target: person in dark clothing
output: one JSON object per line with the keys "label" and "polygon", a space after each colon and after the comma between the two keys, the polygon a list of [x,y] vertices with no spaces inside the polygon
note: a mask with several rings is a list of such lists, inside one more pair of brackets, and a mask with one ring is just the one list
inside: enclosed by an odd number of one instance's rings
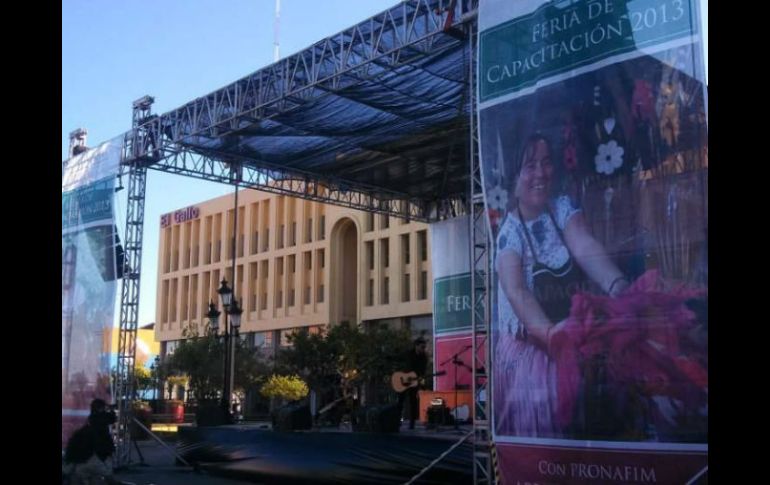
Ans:
{"label": "person in dark clothing", "polygon": [[80,484],[105,483],[99,480],[103,479],[108,483],[116,483],[112,476],[111,457],[115,449],[109,427],[116,422],[116,416],[114,412],[108,409],[105,401],[101,399],[94,399],[91,404],[91,410],[86,424],[77,430],[68,441],[65,452],[65,462],[72,485]]}
{"label": "person in dark clothing", "polygon": [[[422,336],[414,341],[414,348],[406,354],[404,372],[414,372],[419,379],[423,378],[426,372],[428,361],[428,357],[426,353],[427,343]],[[414,429],[416,420],[419,414],[419,403],[418,394],[419,386],[415,385],[402,392],[399,396],[399,405],[403,411],[405,409],[404,404],[408,402],[407,415],[409,419],[409,429]]]}

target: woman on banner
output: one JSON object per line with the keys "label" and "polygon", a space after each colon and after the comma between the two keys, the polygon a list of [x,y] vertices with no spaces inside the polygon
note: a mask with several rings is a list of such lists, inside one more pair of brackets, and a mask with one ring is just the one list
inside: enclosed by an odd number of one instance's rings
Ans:
{"label": "woman on banner", "polygon": [[617,266],[610,260],[605,249],[590,233],[581,211],[574,207],[567,196],[553,197],[554,168],[551,145],[545,136],[536,133],[525,142],[522,152],[509,173],[513,174],[512,188],[513,201],[506,214],[497,238],[496,270],[498,277],[498,306],[500,323],[495,357],[496,433],[506,435],[554,438],[564,438],[564,430],[559,429],[555,415],[557,404],[557,382],[556,365],[549,351],[551,338],[569,315],[572,295],[581,290],[589,279],[612,297],[623,291],[629,284]]}

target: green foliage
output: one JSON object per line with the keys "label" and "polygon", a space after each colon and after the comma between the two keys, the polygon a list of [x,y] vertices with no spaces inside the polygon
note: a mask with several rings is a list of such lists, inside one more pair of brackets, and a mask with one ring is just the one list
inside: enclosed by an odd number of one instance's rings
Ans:
{"label": "green foliage", "polygon": [[[150,370],[137,363],[134,369],[134,391],[133,399],[137,399],[140,393],[145,393],[153,389],[154,381],[154,376]],[[116,384],[117,376],[117,367],[113,366],[110,371],[109,377],[114,386]]]}
{"label": "green foliage", "polygon": [[[223,387],[224,371],[224,339],[220,336],[213,335],[207,326],[203,335],[198,334],[197,326],[193,324],[182,333],[186,338],[166,360],[161,367],[160,372],[170,380],[175,376],[185,376],[189,381],[190,389],[197,400],[201,401],[214,399],[218,398]],[[268,368],[266,364],[255,351],[249,349],[246,343],[239,338],[235,342],[235,368],[234,391],[239,392],[256,386],[266,375]]]}
{"label": "green foliage", "polygon": [[138,393],[146,393],[153,388],[153,376],[149,369],[145,367],[140,365],[136,365],[134,373],[135,379],[135,388]]}
{"label": "green foliage", "polygon": [[278,398],[290,401],[295,401],[304,398],[309,392],[308,387],[304,381],[295,375],[288,376],[282,375],[271,375],[269,379],[263,385],[260,392],[263,396],[270,398]]}
{"label": "green foliage", "polygon": [[136,400],[132,401],[132,407],[135,413],[136,412],[145,412],[143,413],[151,412],[151,407],[149,403],[145,401],[139,400]]}
{"label": "green foliage", "polygon": [[298,374],[306,381],[311,389],[321,393],[333,389],[343,389],[343,392],[353,386],[368,385],[381,388],[385,386],[391,374],[402,365],[405,353],[411,346],[410,334],[405,330],[393,330],[384,325],[373,326],[363,330],[359,327],[343,323],[316,334],[311,334],[304,329],[289,336],[292,347],[282,350],[277,357],[277,368],[285,374]]}

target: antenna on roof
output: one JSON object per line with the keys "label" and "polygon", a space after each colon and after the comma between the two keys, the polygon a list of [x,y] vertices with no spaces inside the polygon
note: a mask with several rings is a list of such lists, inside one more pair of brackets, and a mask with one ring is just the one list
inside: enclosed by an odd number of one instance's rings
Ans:
{"label": "antenna on roof", "polygon": [[274,28],[274,62],[278,61],[280,57],[279,50],[279,35],[280,13],[280,0],[276,0],[275,5]]}

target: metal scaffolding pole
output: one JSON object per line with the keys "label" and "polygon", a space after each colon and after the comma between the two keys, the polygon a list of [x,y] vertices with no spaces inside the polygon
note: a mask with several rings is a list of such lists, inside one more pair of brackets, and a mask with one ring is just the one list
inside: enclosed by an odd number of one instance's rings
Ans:
{"label": "metal scaffolding pole", "polygon": [[[142,248],[147,170],[142,158],[136,156],[134,144],[125,143],[122,163],[128,167],[128,185],[125,236],[125,261],[123,275],[120,314],[119,341],[116,384],[116,401],[119,419],[117,423],[115,465],[120,466],[128,465],[130,461],[130,428],[133,415],[132,402],[134,392],[136,348],[136,340],[138,325]],[[150,112],[153,98],[146,96],[134,102],[133,109],[133,127],[136,132],[147,134],[141,125],[152,116]],[[132,139],[141,139],[141,135]]]}
{"label": "metal scaffolding pole", "polygon": [[492,443],[490,430],[491,412],[489,387],[490,381],[489,371],[490,341],[489,337],[491,276],[489,262],[489,233],[484,203],[482,175],[479,154],[479,142],[477,116],[477,24],[474,22],[469,25],[470,59],[468,75],[469,81],[470,117],[469,136],[470,194],[469,226],[471,247],[471,283],[473,304],[472,315],[473,361],[473,392],[475,407],[473,426],[474,430],[473,451],[473,470],[474,484],[478,485],[495,483],[491,462],[491,453]]}
{"label": "metal scaffolding pole", "polygon": [[369,212],[373,212],[425,222],[441,217],[444,199],[438,200],[431,204],[421,199],[410,198],[405,194],[357,184],[353,188],[350,183],[299,171],[295,169],[289,171],[280,167],[260,166],[251,165],[249,158],[227,153],[220,156],[204,155],[187,150],[182,150],[167,153],[149,167],[150,169],[233,185],[231,174],[231,164],[237,161],[240,167],[241,175],[239,186],[277,194],[294,196],[306,200],[310,200]]}

